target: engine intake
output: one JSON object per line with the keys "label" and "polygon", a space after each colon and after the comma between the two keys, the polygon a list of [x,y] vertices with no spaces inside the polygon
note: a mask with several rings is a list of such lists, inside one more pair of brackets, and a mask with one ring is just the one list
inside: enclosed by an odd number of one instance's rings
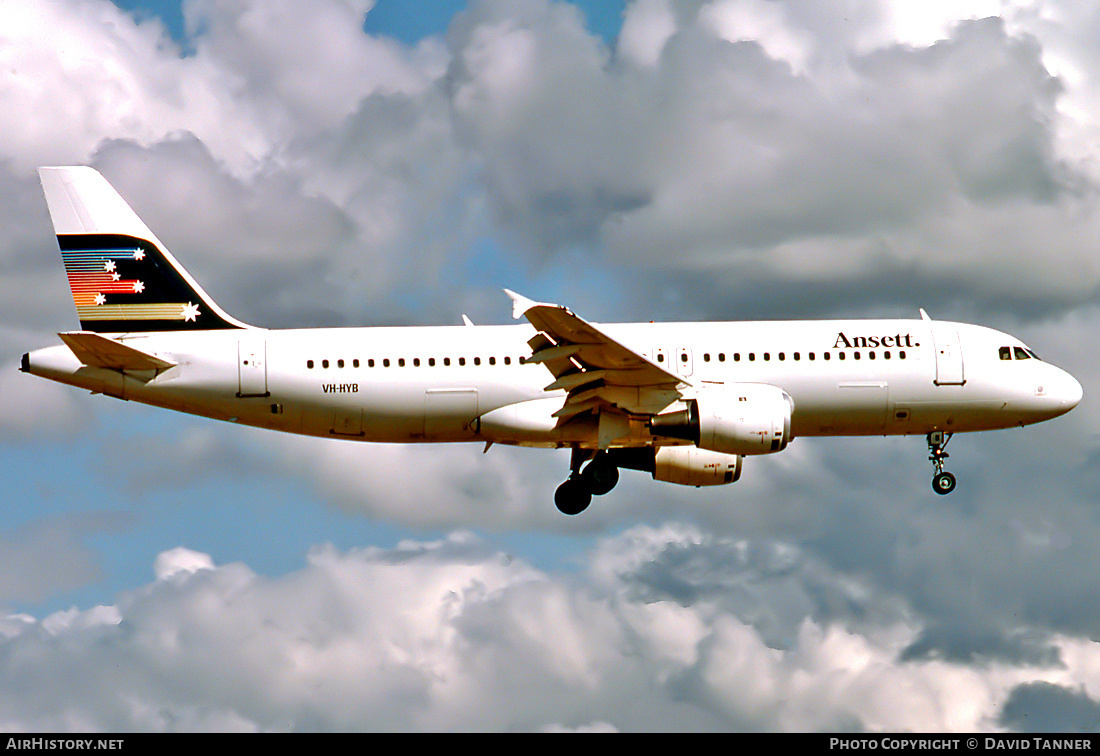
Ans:
{"label": "engine intake", "polygon": [[650,433],[656,437],[675,438],[690,441],[700,448],[725,454],[746,455],[770,454],[784,450],[791,439],[791,415],[793,403],[788,394],[777,387],[763,384],[732,384],[719,389],[709,390],[692,399],[687,400],[685,409],[654,416],[649,422]]}

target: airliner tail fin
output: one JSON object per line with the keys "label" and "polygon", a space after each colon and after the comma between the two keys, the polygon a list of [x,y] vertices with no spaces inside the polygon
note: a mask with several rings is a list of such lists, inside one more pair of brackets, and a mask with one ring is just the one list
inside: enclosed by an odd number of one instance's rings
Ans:
{"label": "airliner tail fin", "polygon": [[248,327],[224,313],[183,268],[102,175],[90,167],[44,167],[39,173],[82,330],[112,333],[140,331],[203,330]]}

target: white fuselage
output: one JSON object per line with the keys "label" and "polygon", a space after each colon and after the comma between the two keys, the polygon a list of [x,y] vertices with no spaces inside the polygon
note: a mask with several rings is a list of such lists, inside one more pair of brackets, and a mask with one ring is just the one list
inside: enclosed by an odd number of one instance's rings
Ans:
{"label": "white fuselage", "polygon": [[[534,330],[530,325],[267,330],[257,329],[116,335],[126,344],[176,364],[163,372],[124,372],[82,365],[66,345],[30,352],[23,367],[31,373],[112,396],[199,415],[293,433],[376,442],[439,442],[486,441],[541,446],[600,446],[598,428],[575,417],[566,431],[550,417],[566,392],[544,390],[554,379],[543,365],[526,363]],[[1081,398],[1081,386],[1066,372],[1033,357],[1016,338],[984,327],[927,320],[852,320],[842,321],[609,324],[599,326],[615,340],[683,378],[682,397],[719,389],[730,384],[768,384],[784,390],[792,399],[791,436],[926,434],[933,431],[977,431],[1027,424],[1055,417],[1073,408]],[[491,413],[541,400],[528,428],[520,411],[506,415],[511,420],[480,422]],[[641,424],[620,433],[614,445],[641,445],[654,442]]]}

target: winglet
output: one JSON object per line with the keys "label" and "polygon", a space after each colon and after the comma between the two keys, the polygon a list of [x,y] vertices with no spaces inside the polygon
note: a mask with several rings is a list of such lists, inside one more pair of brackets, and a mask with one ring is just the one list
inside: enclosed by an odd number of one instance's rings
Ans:
{"label": "winglet", "polygon": [[513,318],[518,319],[524,315],[531,308],[540,304],[515,292],[505,288],[504,291],[513,301]]}
{"label": "winglet", "polygon": [[922,320],[927,321],[931,321],[931,318],[923,308],[919,308],[919,310]]}

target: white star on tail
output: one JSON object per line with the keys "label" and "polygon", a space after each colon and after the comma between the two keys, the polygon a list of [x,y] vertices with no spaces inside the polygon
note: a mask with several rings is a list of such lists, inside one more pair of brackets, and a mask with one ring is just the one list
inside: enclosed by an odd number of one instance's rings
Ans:
{"label": "white star on tail", "polygon": [[105,302],[105,296],[101,293],[97,293],[93,302],[97,305],[103,305]]}
{"label": "white star on tail", "polygon": [[105,271],[110,272],[114,271],[116,267],[115,261],[111,260],[106,260],[104,267]]}
{"label": "white star on tail", "polygon": [[139,280],[134,282],[133,289],[134,293],[141,293],[144,289],[144,285],[142,281]]}
{"label": "white star on tail", "polygon": [[189,303],[183,306],[181,311],[181,315],[185,321],[196,321],[200,313],[197,304],[193,304],[189,302]]}
{"label": "white star on tail", "polygon": [[145,254],[142,250],[138,249],[134,251],[134,259],[139,261],[144,258]]}

